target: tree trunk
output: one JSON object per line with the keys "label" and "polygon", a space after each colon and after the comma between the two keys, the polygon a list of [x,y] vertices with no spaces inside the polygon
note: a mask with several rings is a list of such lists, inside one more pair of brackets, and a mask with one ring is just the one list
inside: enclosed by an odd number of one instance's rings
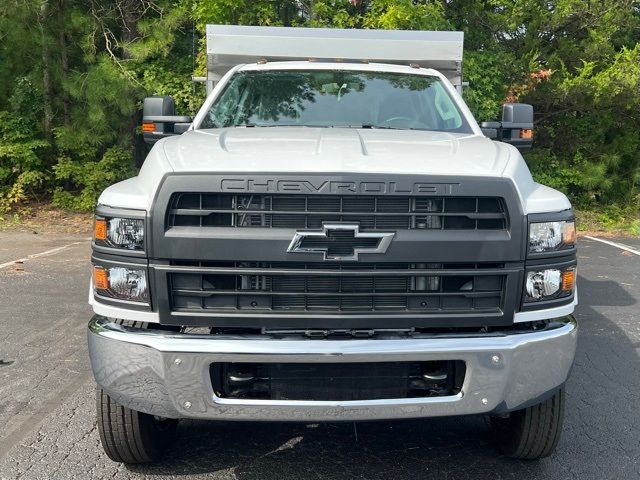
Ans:
{"label": "tree trunk", "polygon": [[[138,37],[137,23],[140,18],[140,14],[139,10],[142,3],[138,0],[122,0],[120,4],[122,27],[122,44],[126,46]],[[124,48],[122,52],[123,59],[127,59],[131,57]]]}
{"label": "tree trunk", "polygon": [[51,74],[51,52],[49,44],[49,40],[46,29],[46,24],[49,14],[49,3],[45,0],[42,4],[38,16],[38,20],[41,33],[41,46],[42,68],[43,92],[44,96],[43,103],[44,114],[43,117],[43,128],[46,138],[50,140],[52,137],[53,115],[52,105],[53,103],[53,92]]}
{"label": "tree trunk", "polygon": [[[142,3],[138,0],[121,0],[119,4],[119,9],[121,13],[122,33],[121,43],[125,47],[137,38],[138,34],[137,23],[140,19],[141,15],[140,9]],[[130,119],[128,128],[130,136],[130,145],[137,163],[140,156],[140,152],[143,147],[142,137],[138,133],[138,127],[141,120],[140,112],[135,112]],[[131,57],[124,47],[122,50],[122,57],[125,61]]]}
{"label": "tree trunk", "polygon": [[70,125],[70,100],[68,91],[66,86],[64,83],[68,76],[69,70],[69,65],[67,45],[67,37],[65,27],[64,4],[64,0],[59,0],[59,4],[58,19],[59,17],[58,27],[59,33],[58,38],[61,61],[62,80],[62,84],[61,88],[62,92],[63,119],[65,127]]}

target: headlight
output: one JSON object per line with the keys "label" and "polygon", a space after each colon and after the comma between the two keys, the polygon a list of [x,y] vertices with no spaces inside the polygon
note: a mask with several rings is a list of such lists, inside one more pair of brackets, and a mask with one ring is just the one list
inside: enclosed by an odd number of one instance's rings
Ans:
{"label": "headlight", "polygon": [[576,237],[575,225],[574,221],[557,221],[553,222],[531,223],[529,227],[529,253],[540,253],[560,250],[571,247],[575,243]]}
{"label": "headlight", "polygon": [[93,269],[93,278],[95,291],[99,295],[111,298],[136,302],[148,303],[149,299],[148,286],[145,269],[140,269],[116,266],[99,266],[95,265]]}
{"label": "headlight", "polygon": [[95,224],[95,232],[94,236],[96,244],[109,247],[142,251],[144,248],[144,220],[132,218],[120,218],[96,217]]}
{"label": "headlight", "polygon": [[525,302],[532,302],[555,299],[570,296],[574,290],[575,278],[575,267],[570,267],[565,269],[546,269],[527,272],[525,284]]}

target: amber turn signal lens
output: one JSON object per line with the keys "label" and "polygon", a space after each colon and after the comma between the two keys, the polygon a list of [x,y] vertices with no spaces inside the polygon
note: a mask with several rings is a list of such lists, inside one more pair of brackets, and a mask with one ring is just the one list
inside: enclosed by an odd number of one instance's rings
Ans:
{"label": "amber turn signal lens", "polygon": [[575,243],[576,239],[576,235],[575,222],[571,221],[572,222],[565,222],[564,226],[563,235],[563,242],[566,244],[571,245]]}
{"label": "amber turn signal lens", "polygon": [[562,276],[562,284],[561,291],[573,291],[575,284],[575,270],[567,270],[563,271]]}
{"label": "amber turn signal lens", "polygon": [[142,127],[143,132],[154,132],[156,129],[155,123],[151,122],[143,122]]}
{"label": "amber turn signal lens", "polygon": [[94,234],[94,238],[98,240],[106,240],[107,238],[107,223],[105,219],[96,219],[95,222]]}
{"label": "amber turn signal lens", "polygon": [[94,285],[95,289],[100,290],[108,290],[109,287],[107,270],[101,267],[94,266],[93,273]]}
{"label": "amber turn signal lens", "polygon": [[520,132],[520,138],[527,139],[532,139],[533,137],[533,130],[531,129],[521,129]]}

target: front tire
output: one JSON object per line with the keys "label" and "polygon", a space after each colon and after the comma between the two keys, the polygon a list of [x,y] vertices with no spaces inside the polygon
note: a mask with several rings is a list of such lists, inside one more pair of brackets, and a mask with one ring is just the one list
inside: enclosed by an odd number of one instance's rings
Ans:
{"label": "front tire", "polygon": [[99,387],[96,393],[97,418],[98,428],[102,445],[107,456],[113,461],[132,464],[148,463],[158,461],[173,438],[178,420],[166,419],[159,419],[151,415],[129,409],[117,403]]}
{"label": "front tire", "polygon": [[492,418],[491,422],[497,434],[503,451],[511,458],[527,460],[535,460],[547,457],[554,451],[560,438],[564,416],[565,391],[563,386],[552,397],[539,404],[513,412],[506,418]]}

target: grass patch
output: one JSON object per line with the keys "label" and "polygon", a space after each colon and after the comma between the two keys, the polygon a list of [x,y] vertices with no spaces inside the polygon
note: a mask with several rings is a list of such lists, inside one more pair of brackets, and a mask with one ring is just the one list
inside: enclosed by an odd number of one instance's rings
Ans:
{"label": "grass patch", "polygon": [[61,234],[80,233],[85,233],[90,234],[92,230],[93,218],[93,214],[89,213],[80,213],[55,207],[48,202],[44,203],[35,203],[23,204],[9,212],[5,213],[0,213],[0,231],[6,230],[17,231],[27,231],[37,233],[57,233]]}
{"label": "grass patch", "polygon": [[640,236],[640,211],[633,209],[624,209],[615,206],[611,206],[598,210],[576,210],[576,216],[577,228],[580,233],[589,233],[594,232],[603,233],[613,236],[617,235],[622,236]]}

